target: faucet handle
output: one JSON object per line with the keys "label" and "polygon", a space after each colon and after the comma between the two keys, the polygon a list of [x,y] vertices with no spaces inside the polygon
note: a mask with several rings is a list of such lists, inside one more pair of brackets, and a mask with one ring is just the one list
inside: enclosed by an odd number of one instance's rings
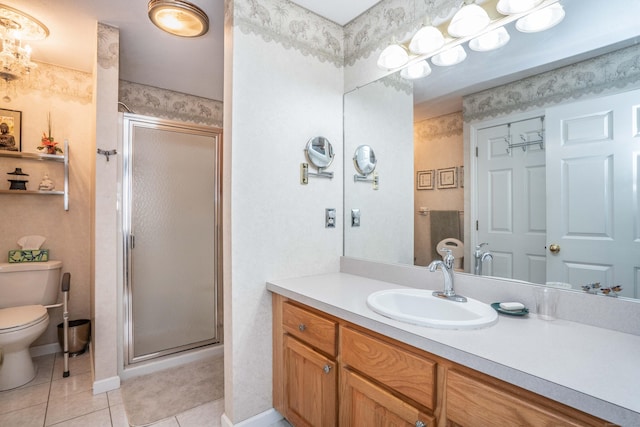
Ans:
{"label": "faucet handle", "polygon": [[443,261],[447,268],[451,268],[453,267],[454,257],[452,254],[452,250],[448,248],[444,247],[440,247],[439,251],[444,253]]}
{"label": "faucet handle", "polygon": [[478,250],[479,250],[484,246],[488,245],[488,243],[486,242],[482,243],[481,243],[477,245],[476,245],[475,249]]}

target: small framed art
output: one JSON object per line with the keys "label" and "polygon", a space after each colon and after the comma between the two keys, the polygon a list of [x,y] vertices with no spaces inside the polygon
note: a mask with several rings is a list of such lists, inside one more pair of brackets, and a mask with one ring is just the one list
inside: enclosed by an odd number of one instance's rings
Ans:
{"label": "small framed art", "polygon": [[21,111],[4,109],[0,109],[0,150],[10,151],[21,152]]}
{"label": "small framed art", "polygon": [[449,167],[451,168],[438,169],[437,171],[438,189],[455,188],[457,187],[457,167]]}
{"label": "small framed art", "polygon": [[435,175],[434,170],[429,170],[425,171],[417,171],[417,190],[433,190],[434,188]]}

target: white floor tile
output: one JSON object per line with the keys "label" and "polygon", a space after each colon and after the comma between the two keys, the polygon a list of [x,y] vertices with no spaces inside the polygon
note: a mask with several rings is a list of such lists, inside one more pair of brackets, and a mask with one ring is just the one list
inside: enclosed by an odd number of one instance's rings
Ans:
{"label": "white floor tile", "polygon": [[45,415],[47,406],[46,402],[38,405],[25,408],[0,415],[0,426],[5,427],[41,427],[44,425]]}
{"label": "white floor tile", "polygon": [[49,383],[45,383],[28,387],[24,387],[12,390],[0,392],[0,414],[3,414],[47,402],[49,394]]}
{"label": "white floor tile", "polygon": [[63,399],[67,397],[80,392],[92,390],[93,384],[93,379],[91,373],[90,372],[64,378],[55,379],[51,382],[50,399],[55,400]]}
{"label": "white floor tile", "polygon": [[[173,418],[166,419],[149,425],[149,427],[181,427],[179,423],[177,421],[175,417],[171,417]],[[204,427],[206,426],[201,426]]]}
{"label": "white floor tile", "polygon": [[92,390],[88,390],[72,394],[60,399],[50,399],[47,411],[45,426],[48,426],[68,420],[100,410],[108,408],[108,402],[106,394],[93,395]]}
{"label": "white floor tile", "polygon": [[110,412],[108,408],[102,410],[94,412],[81,416],[59,423],[54,425],[54,427],[112,427]]}

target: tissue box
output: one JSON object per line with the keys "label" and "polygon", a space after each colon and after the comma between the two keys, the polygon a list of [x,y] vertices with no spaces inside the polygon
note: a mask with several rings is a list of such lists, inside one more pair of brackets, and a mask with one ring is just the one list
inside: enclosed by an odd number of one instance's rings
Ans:
{"label": "tissue box", "polygon": [[10,263],[35,262],[45,262],[49,260],[49,250],[45,249],[40,249],[36,250],[9,250],[8,261]]}

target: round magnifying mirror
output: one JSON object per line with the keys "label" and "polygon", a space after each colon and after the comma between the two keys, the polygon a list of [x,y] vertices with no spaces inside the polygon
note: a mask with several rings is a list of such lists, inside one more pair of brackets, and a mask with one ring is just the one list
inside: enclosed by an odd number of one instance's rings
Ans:
{"label": "round magnifying mirror", "polygon": [[312,138],[308,141],[305,149],[307,156],[309,162],[317,168],[326,168],[333,162],[334,154],[332,146],[328,139],[320,136]]}
{"label": "round magnifying mirror", "polygon": [[355,151],[353,159],[356,170],[362,175],[367,176],[371,174],[375,169],[377,162],[374,151],[370,146],[366,145],[361,145]]}

